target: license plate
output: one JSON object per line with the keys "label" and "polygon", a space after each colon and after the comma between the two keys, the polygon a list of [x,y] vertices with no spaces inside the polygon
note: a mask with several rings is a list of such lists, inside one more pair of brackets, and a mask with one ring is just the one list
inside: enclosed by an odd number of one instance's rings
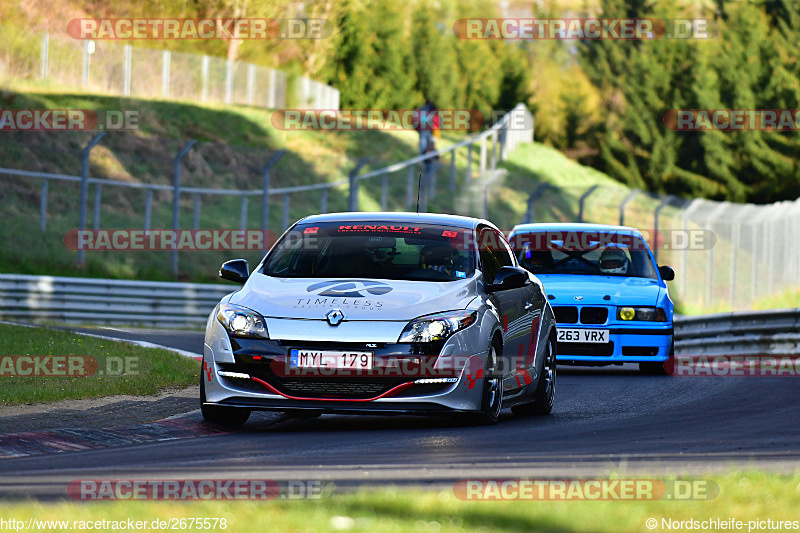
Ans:
{"label": "license plate", "polygon": [[558,328],[558,341],[565,342],[596,343],[605,343],[609,342],[609,334],[608,330],[596,329],[570,329]]}
{"label": "license plate", "polygon": [[338,369],[370,370],[373,368],[374,356],[373,352],[359,351],[346,351],[324,350],[302,349],[292,349],[290,352],[290,368],[315,368]]}

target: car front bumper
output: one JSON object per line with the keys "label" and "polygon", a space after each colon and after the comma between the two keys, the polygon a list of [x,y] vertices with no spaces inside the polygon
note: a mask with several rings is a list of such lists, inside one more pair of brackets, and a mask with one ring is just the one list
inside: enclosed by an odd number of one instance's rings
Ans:
{"label": "car front bumper", "polygon": [[[209,324],[204,350],[203,375],[207,404],[233,406],[257,410],[280,411],[319,411],[332,413],[417,414],[440,414],[457,411],[472,412],[480,409],[486,351],[464,356],[454,354],[463,352],[470,328],[453,336],[443,345],[434,347],[409,344],[375,343],[369,346],[363,343],[319,342],[231,338],[214,319]],[[368,350],[374,353],[376,371],[357,376],[290,374],[287,364],[293,348],[313,348],[331,350]],[[426,355],[432,347],[437,351],[434,355]]]}
{"label": "car front bumper", "polygon": [[557,362],[562,363],[589,364],[596,363],[657,362],[662,362],[669,359],[673,341],[673,327],[671,323],[656,323],[650,322],[642,325],[625,324],[595,325],[558,324],[557,328],[578,329],[600,329],[609,331],[609,343],[599,343],[557,342]]}

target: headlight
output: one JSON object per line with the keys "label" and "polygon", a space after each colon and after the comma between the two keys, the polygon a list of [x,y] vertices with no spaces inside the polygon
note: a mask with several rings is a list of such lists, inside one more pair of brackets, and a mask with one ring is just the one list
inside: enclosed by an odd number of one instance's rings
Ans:
{"label": "headlight", "polygon": [[640,321],[652,321],[663,322],[667,321],[666,313],[664,309],[658,307],[642,306],[637,307],[618,307],[617,314],[617,319],[627,321],[635,320]]}
{"label": "headlight", "polygon": [[263,317],[257,313],[244,307],[230,304],[220,304],[217,314],[217,318],[219,321],[230,334],[242,337],[269,338],[265,323]]}
{"label": "headlight", "polygon": [[444,341],[455,333],[469,326],[477,320],[477,312],[461,311],[453,311],[430,315],[416,319],[409,323],[404,330],[401,335],[398,342],[403,343],[426,343],[431,342]]}

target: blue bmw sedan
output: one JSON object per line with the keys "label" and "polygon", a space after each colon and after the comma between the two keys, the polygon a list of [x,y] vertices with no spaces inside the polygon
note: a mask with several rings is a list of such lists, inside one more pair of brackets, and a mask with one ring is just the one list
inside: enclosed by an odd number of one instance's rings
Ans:
{"label": "blue bmw sedan", "polygon": [[639,230],[630,227],[579,223],[557,224],[520,224],[511,231],[509,240],[521,265],[537,276],[542,282],[554,312],[557,324],[558,363],[582,365],[597,365],[637,363],[644,374],[665,374],[664,363],[673,356],[673,308],[666,282],[674,279],[674,270],[668,266],[658,266],[646,241]]}

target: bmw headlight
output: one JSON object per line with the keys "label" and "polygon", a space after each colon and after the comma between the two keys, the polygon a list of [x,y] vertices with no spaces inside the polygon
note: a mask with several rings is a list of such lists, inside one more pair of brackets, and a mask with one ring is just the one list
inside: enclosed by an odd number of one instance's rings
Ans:
{"label": "bmw headlight", "polygon": [[269,338],[265,322],[261,315],[247,308],[231,304],[220,304],[217,314],[217,318],[229,334],[241,337]]}
{"label": "bmw headlight", "polygon": [[629,321],[633,320],[640,321],[651,321],[664,322],[668,320],[664,309],[658,307],[644,306],[638,306],[636,307],[617,307],[617,319],[625,321]]}
{"label": "bmw headlight", "polygon": [[445,340],[457,332],[469,326],[477,320],[477,312],[461,311],[452,311],[450,312],[439,313],[418,318],[412,321],[406,326],[399,339],[398,343],[420,343],[439,342]]}

